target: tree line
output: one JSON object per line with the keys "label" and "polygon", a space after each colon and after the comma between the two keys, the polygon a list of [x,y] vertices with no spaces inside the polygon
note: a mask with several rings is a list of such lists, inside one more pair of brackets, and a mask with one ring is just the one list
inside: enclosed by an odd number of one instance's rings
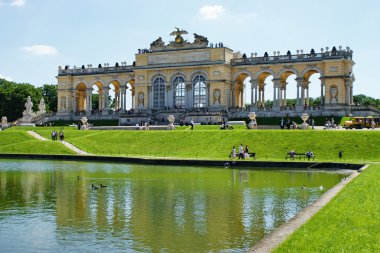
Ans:
{"label": "tree line", "polygon": [[38,106],[41,98],[43,97],[45,102],[47,112],[57,112],[57,85],[45,84],[41,87],[36,87],[31,84],[27,83],[19,83],[8,81],[4,79],[0,79],[0,117],[5,116],[7,117],[8,121],[13,121],[17,119],[22,117],[22,113],[25,109],[25,105],[27,97],[30,96],[32,100],[33,104],[33,110],[38,112]]}

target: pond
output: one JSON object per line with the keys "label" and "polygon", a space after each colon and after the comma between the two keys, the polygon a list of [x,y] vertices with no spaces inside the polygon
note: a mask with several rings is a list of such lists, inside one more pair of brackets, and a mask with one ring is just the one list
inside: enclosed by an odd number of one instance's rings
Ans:
{"label": "pond", "polygon": [[[317,199],[327,190],[339,182],[346,174],[335,172],[321,171],[317,172],[278,170],[252,170],[199,167],[135,165],[103,163],[52,161],[0,160],[0,240],[1,250],[5,252],[189,252],[245,252],[266,235],[291,218],[308,205]],[[93,189],[92,184],[98,186],[102,184],[108,187]],[[324,189],[320,190],[322,184]]]}

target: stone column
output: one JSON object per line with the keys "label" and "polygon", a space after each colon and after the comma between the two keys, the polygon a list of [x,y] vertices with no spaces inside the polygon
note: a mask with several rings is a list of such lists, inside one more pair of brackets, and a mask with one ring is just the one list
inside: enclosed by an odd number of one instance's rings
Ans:
{"label": "stone column", "polygon": [[251,79],[251,106],[257,107],[257,96],[258,80],[256,79]]}
{"label": "stone column", "polygon": [[98,106],[98,110],[101,111],[103,110],[103,92],[104,91],[100,90],[98,92],[98,99],[99,103]]}
{"label": "stone column", "polygon": [[279,104],[279,94],[280,96],[279,91],[279,80],[275,79],[271,80],[273,81],[273,86],[274,90],[273,95],[273,106],[278,106]]}
{"label": "stone column", "polygon": [[345,104],[348,105],[350,104],[350,82],[349,80],[345,80]]}
{"label": "stone column", "polygon": [[350,90],[350,105],[354,104],[353,103],[353,86],[351,81]]}
{"label": "stone column", "polygon": [[126,86],[122,86],[121,89],[121,108],[120,108],[122,112],[124,112],[126,108]]}
{"label": "stone column", "polygon": [[324,105],[324,90],[325,82],[323,77],[318,78],[320,79],[321,83],[321,92],[320,101],[321,105]]}
{"label": "stone column", "polygon": [[263,86],[262,93],[262,104],[264,108],[265,106],[265,95],[264,91],[265,93],[265,89]]}
{"label": "stone column", "polygon": [[301,97],[300,94],[300,88],[301,90],[301,91],[302,92],[303,80],[303,78],[298,78],[296,79],[297,83],[297,106],[303,106],[302,103],[302,93],[301,94]]}
{"label": "stone column", "polygon": [[[135,98],[136,96],[134,87],[131,87],[131,108],[134,109],[136,108],[135,102]],[[147,93],[149,92],[145,93],[145,95],[147,98],[147,99],[144,105],[145,108],[148,108],[149,98],[149,93]]]}
{"label": "stone column", "polygon": [[77,105],[76,105],[77,103],[76,90],[73,90],[72,93],[72,111],[75,113],[77,110]]}
{"label": "stone column", "polygon": [[286,90],[286,84],[285,82],[284,91],[283,102],[283,106],[286,106],[287,105]]}
{"label": "stone column", "polygon": [[310,82],[305,83],[307,84],[306,89],[306,103],[308,107],[309,105],[309,86]]}
{"label": "stone column", "polygon": [[301,90],[301,106],[304,106],[305,104],[305,88],[303,84],[302,83]]}
{"label": "stone column", "polygon": [[92,105],[92,88],[87,88],[86,91],[86,114],[91,113]]}
{"label": "stone column", "polygon": [[258,98],[258,86],[256,85],[254,89],[254,94],[255,92],[254,97],[254,105],[257,106]]}
{"label": "stone column", "polygon": [[109,93],[109,87],[104,87],[103,90],[103,114],[108,114],[109,106],[109,99],[108,101]]}
{"label": "stone column", "polygon": [[233,83],[232,85],[232,89],[231,93],[232,97],[232,107],[235,107],[236,105],[236,83]]}
{"label": "stone column", "polygon": [[251,78],[250,82],[251,84],[251,96],[250,101],[252,107],[254,104],[254,82]]}

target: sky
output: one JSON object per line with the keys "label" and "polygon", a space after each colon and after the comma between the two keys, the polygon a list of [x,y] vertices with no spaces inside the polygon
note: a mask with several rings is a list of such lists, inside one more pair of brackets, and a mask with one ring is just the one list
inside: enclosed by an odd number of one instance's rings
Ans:
{"label": "sky", "polygon": [[[337,0],[333,1],[325,0],[316,1],[294,0],[265,0],[215,1],[194,0],[190,1],[148,0],[131,1],[123,0],[0,0],[0,77],[17,82],[31,83],[36,86],[47,84],[56,84],[58,66],[78,66],[90,64],[95,65],[107,63],[111,65],[125,61],[131,65],[139,48],[149,48],[150,43],[160,37],[167,43],[174,39],[168,35],[178,27],[189,32],[185,39],[192,40],[192,33],[196,33],[207,37],[210,42],[222,42],[225,46],[248,55],[255,52],[262,56],[266,52],[279,51],[284,54],[289,50],[294,53],[299,48],[309,53],[312,47],[319,53],[321,48],[337,46],[350,47],[353,51],[355,81],[354,86],[354,95],[363,94],[380,99],[380,84],[377,78],[379,71],[377,62],[380,58],[380,1],[368,0]],[[310,97],[319,97],[319,88],[316,84],[311,91]]]}

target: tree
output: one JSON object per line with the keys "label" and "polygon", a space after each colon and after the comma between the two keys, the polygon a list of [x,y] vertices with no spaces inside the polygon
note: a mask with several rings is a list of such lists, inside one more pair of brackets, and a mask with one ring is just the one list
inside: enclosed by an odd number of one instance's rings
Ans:
{"label": "tree", "polygon": [[27,97],[29,96],[32,98],[33,106],[33,110],[36,111],[38,110],[38,106],[40,99],[42,96],[42,90],[34,87],[33,85],[26,83],[19,83],[11,82],[0,78],[0,116],[6,116],[9,121],[13,121],[17,119],[22,117],[22,113],[25,109],[25,105]]}
{"label": "tree", "polygon": [[379,99],[375,99],[371,97],[361,94],[353,96],[353,100],[355,105],[370,106],[379,107],[380,103]]}
{"label": "tree", "polygon": [[57,110],[57,105],[58,101],[57,96],[57,85],[46,84],[42,85],[44,86],[37,89],[41,89],[43,98],[44,98],[45,103],[46,107],[46,111],[56,112]]}

